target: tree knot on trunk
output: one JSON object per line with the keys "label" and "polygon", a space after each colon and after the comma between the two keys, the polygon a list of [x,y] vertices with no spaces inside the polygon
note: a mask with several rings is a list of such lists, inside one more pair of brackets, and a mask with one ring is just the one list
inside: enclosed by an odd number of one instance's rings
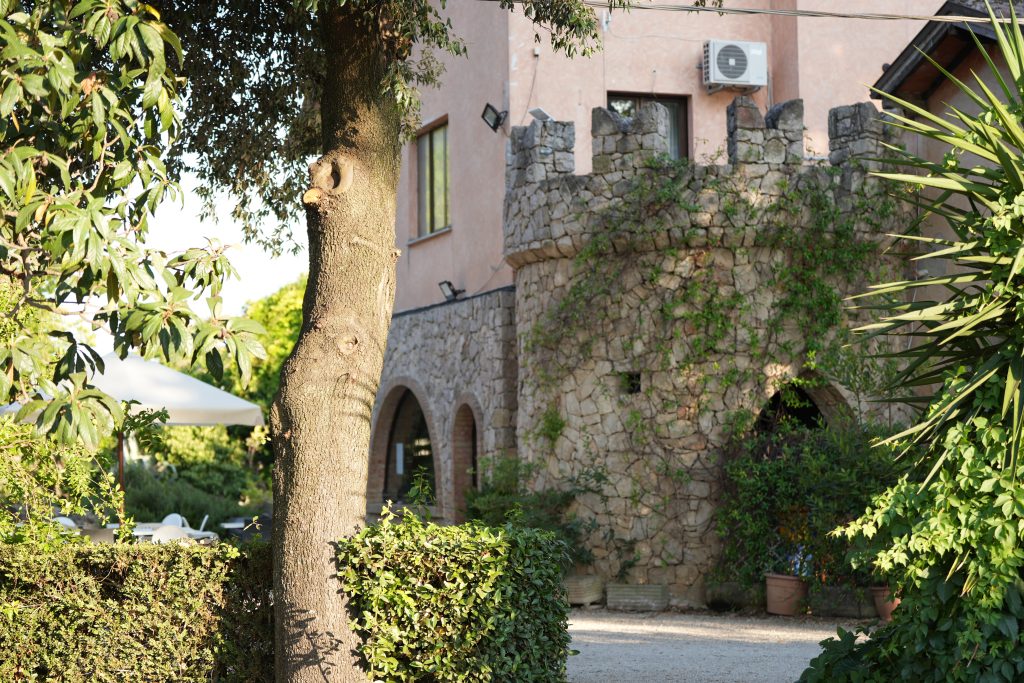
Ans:
{"label": "tree knot on trunk", "polygon": [[339,152],[333,152],[322,157],[309,166],[311,186],[303,195],[303,202],[308,205],[318,203],[326,195],[334,195],[344,193],[351,189],[354,179],[355,171],[353,161]]}

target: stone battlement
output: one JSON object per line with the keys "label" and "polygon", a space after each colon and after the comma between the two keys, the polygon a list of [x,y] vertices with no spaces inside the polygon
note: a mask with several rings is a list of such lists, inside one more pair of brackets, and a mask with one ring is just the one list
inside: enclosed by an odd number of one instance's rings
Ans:
{"label": "stone battlement", "polygon": [[[637,174],[648,172],[651,158],[669,153],[668,111],[659,104],[646,104],[630,119],[600,107],[592,111],[593,159],[591,174],[576,176],[574,159],[575,127],[570,122],[534,121],[529,126],[513,128],[507,158],[504,216],[504,248],[506,259],[514,268],[542,260],[573,257],[587,240],[589,219],[607,205],[621,200],[630,190]],[[728,164],[692,165],[688,188],[699,211],[681,212],[669,222],[676,224],[663,237],[669,245],[679,247],[702,247],[710,242],[729,247],[752,246],[754,226],[737,224],[733,217],[721,213],[722,198],[711,188],[722,184],[708,181],[733,178],[745,197],[756,203],[771,199],[788,178],[790,187],[797,176],[821,172],[820,164],[806,164],[803,155],[803,102],[798,99],[778,104],[763,115],[750,97],[737,97],[729,107],[727,118]],[[885,135],[877,110],[868,102],[834,109],[830,113],[830,163],[844,168],[836,192],[862,191],[870,163],[852,163],[856,157],[880,156]]]}

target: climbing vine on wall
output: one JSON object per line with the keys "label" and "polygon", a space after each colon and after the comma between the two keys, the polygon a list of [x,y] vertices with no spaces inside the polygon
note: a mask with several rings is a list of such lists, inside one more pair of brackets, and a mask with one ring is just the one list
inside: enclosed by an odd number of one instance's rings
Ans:
{"label": "climbing vine on wall", "polygon": [[[621,344],[621,361],[612,361],[611,370],[618,380],[600,385],[602,398],[617,405],[626,442],[618,444],[628,482],[608,478],[608,492],[585,502],[597,512],[614,497],[627,499],[632,512],[647,519],[646,539],[671,524],[698,535],[712,533],[710,519],[699,518],[680,504],[693,487],[716,479],[715,435],[707,417],[713,412],[725,413],[725,430],[748,430],[767,382],[797,381],[810,387],[826,378],[851,387],[859,409],[865,396],[878,396],[893,369],[850,346],[843,297],[886,269],[884,228],[897,218],[897,202],[874,184],[850,184],[849,168],[821,166],[755,177],[723,167],[699,166],[661,156],[650,159],[622,197],[601,210],[576,216],[586,227],[587,240],[575,256],[569,281],[526,337],[525,352],[538,393],[550,401],[536,429],[538,448],[555,450],[559,437],[578,436],[575,449],[598,451],[589,426],[582,425],[578,434],[570,436],[560,412],[564,381],[573,374],[599,368],[613,346]],[[619,549],[619,573],[637,563],[636,539],[605,528],[605,544]],[[766,368],[801,366],[796,378],[782,370],[769,379]],[[647,551],[667,563],[673,559],[655,549]],[[604,433],[617,426],[601,424]]]}

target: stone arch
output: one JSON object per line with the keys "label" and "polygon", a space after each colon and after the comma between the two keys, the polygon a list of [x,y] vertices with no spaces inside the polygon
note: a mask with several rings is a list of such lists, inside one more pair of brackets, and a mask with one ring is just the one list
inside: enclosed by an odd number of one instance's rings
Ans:
{"label": "stone arch", "polygon": [[443,482],[441,462],[442,458],[441,444],[437,437],[440,433],[436,428],[435,420],[429,401],[425,400],[427,393],[419,382],[410,377],[396,377],[381,386],[379,394],[384,396],[377,409],[371,435],[369,471],[367,482],[367,497],[368,511],[372,514],[378,512],[385,500],[384,491],[387,480],[393,428],[404,399],[409,395],[418,404],[432,448],[434,493],[439,503],[442,499]]}
{"label": "stone arch", "polygon": [[479,402],[470,394],[464,394],[456,400],[452,428],[451,448],[452,458],[452,515],[456,522],[466,521],[466,491],[479,487],[480,467],[480,457],[483,451],[482,412]]}
{"label": "stone arch", "polygon": [[[804,372],[797,376],[804,382],[793,390],[809,405],[805,408],[795,410],[793,416],[807,426],[811,426],[816,418],[826,425],[837,425],[855,414],[840,389],[816,373]],[[765,411],[778,406],[782,388],[780,384],[759,407],[755,422],[760,430],[771,420]]]}

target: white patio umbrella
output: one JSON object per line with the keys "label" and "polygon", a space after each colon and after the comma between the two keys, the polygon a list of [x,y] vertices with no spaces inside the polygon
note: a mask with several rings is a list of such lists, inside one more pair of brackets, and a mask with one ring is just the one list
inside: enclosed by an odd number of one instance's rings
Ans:
{"label": "white patio umbrella", "polygon": [[[104,372],[95,374],[92,379],[94,386],[119,401],[138,401],[132,410],[167,410],[167,425],[205,426],[222,424],[255,426],[265,424],[260,406],[156,362],[131,354],[123,360],[113,353],[103,356]],[[118,433],[118,471],[120,485],[124,488],[124,433]],[[19,406],[13,404],[4,408],[0,412],[18,411]]]}

